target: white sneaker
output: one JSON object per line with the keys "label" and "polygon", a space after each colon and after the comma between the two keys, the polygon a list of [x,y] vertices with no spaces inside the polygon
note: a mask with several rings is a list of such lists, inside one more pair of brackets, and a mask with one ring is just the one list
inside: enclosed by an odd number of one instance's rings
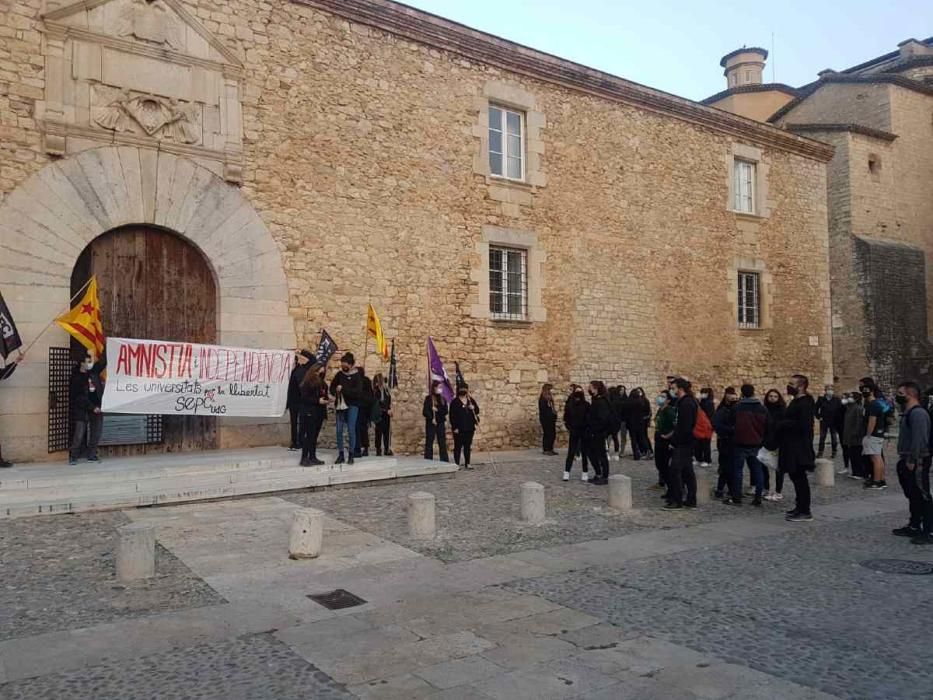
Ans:
{"label": "white sneaker", "polygon": [[780,493],[773,493],[770,500],[775,502],[784,500],[783,499],[783,495]]}
{"label": "white sneaker", "polygon": [[711,466],[711,463],[707,462],[702,462],[700,465],[701,467],[708,468]]}
{"label": "white sneaker", "polygon": [[581,477],[581,481],[584,482],[588,482],[589,480],[589,476],[588,472],[582,472]]}
{"label": "white sneaker", "polygon": [[744,491],[745,496],[754,496],[755,494],[755,489],[753,488],[748,488]]}
{"label": "white sneaker", "polygon": [[836,471],[837,476],[838,475],[845,475],[849,473],[848,469],[844,468]]}
{"label": "white sneaker", "polygon": [[562,480],[566,482],[570,480],[570,472],[568,471],[564,471]]}

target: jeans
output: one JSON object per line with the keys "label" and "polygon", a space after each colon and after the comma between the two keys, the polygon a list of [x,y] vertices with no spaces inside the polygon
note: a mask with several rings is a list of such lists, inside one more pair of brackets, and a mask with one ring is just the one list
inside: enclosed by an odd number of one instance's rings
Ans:
{"label": "jeans", "polygon": [[472,443],[475,433],[473,432],[465,432],[461,431],[453,434],[454,442],[454,461],[459,467],[460,463],[461,451],[464,458],[464,466],[468,467],[471,463],[471,451]]}
{"label": "jeans", "polygon": [[810,514],[811,510],[811,494],[807,470],[799,466],[794,473],[789,474],[791,480],[794,485],[796,494],[796,510],[802,514]]}
{"label": "jeans", "polygon": [[87,439],[87,459],[93,459],[97,457],[97,448],[102,433],[103,413],[89,413],[85,420],[76,420],[74,424],[74,432],[71,447],[69,451],[69,458],[76,461],[80,455],[86,439]]}
{"label": "jeans", "polygon": [[379,422],[375,424],[375,445],[378,455],[384,451],[387,455],[390,450],[391,420],[390,416],[383,414]]}
{"label": "jeans", "polygon": [[542,444],[543,452],[553,452],[556,438],[556,424],[553,420],[548,422],[542,422],[542,429],[543,433]]}
{"label": "jeans", "polygon": [[[685,505],[696,506],[697,484],[692,462],[693,445],[672,447],[672,454],[667,482],[670,504],[681,506]],[[686,488],[686,495],[683,493]]]}
{"label": "jeans", "polygon": [[657,434],[655,436],[654,457],[656,469],[658,473],[658,484],[662,487],[666,485],[666,475],[669,471],[671,454],[670,441]]}
{"label": "jeans", "polygon": [[606,437],[603,435],[588,436],[586,440],[590,457],[590,461],[593,465],[595,473],[596,479],[607,479],[609,470],[608,455],[606,447]]}
{"label": "jeans", "polygon": [[355,453],[357,445],[357,426],[359,410],[359,406],[350,406],[344,411],[337,411],[336,428],[336,434],[338,455],[344,455],[343,433],[345,429],[348,434],[349,448],[351,456]]}
{"label": "jeans", "polygon": [[757,456],[759,448],[752,447],[734,446],[734,467],[732,475],[732,491],[733,499],[741,499],[744,467],[747,462],[751,471],[752,480],[755,490],[755,498],[761,499],[764,484],[763,467]]}
{"label": "jeans", "polygon": [[582,460],[582,468],[583,472],[588,472],[588,457],[585,442],[585,436],[582,430],[570,430],[569,437],[569,443],[567,455],[565,462],[565,471],[570,471],[573,465],[574,460],[577,455],[580,455]]}
{"label": "jeans", "polygon": [[910,519],[909,523],[910,527],[921,530],[923,534],[930,535],[933,531],[933,498],[931,498],[930,472],[931,466],[931,457],[923,458],[923,463],[912,470],[908,470],[906,460],[902,456],[897,465],[897,474],[905,496],[909,502]]}
{"label": "jeans", "polygon": [[425,425],[425,432],[426,438],[425,445],[424,458],[429,460],[433,459],[433,447],[435,440],[437,441],[440,460],[443,462],[449,462],[446,440],[446,422],[436,425],[430,420],[426,420]]}
{"label": "jeans", "polygon": [[824,452],[827,432],[830,432],[832,454],[835,455],[837,451],[838,435],[837,429],[831,424],[824,420],[820,420],[819,454]]}

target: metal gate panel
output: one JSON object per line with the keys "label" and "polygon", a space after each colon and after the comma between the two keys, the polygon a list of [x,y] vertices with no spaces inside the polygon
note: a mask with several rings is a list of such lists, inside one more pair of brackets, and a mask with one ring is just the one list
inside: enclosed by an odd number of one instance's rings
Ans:
{"label": "metal gate panel", "polygon": [[70,348],[50,347],[48,360],[49,372],[48,376],[49,392],[48,415],[48,452],[52,453],[69,449],[71,434],[69,390],[71,373],[75,363],[72,359]]}

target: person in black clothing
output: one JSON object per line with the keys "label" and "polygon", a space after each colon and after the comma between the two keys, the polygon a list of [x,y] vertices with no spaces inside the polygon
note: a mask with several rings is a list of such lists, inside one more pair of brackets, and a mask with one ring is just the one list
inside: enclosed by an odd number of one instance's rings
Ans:
{"label": "person in black clothing", "polygon": [[543,438],[542,442],[543,454],[550,456],[555,456],[554,446],[556,438],[556,428],[557,414],[554,400],[552,392],[553,387],[550,383],[543,384],[538,403],[539,421],[542,428]]}
{"label": "person in black clothing", "polygon": [[378,372],[373,379],[373,388],[374,398],[379,407],[379,420],[375,425],[375,443],[377,455],[394,456],[391,447],[391,428],[392,406],[392,397],[382,374]]}
{"label": "person in black clothing", "polygon": [[685,379],[679,377],[672,380],[671,389],[676,395],[674,407],[677,413],[674,430],[670,439],[672,453],[668,484],[669,502],[664,508],[670,510],[697,506],[697,484],[692,462],[694,443],[693,433],[696,423],[699,406],[691,391],[691,383]]}
{"label": "person in black clothing", "polygon": [[622,385],[618,386],[619,394],[619,398],[615,409],[618,415],[619,427],[618,431],[619,437],[619,443],[617,453],[618,458],[621,459],[625,452],[628,436],[626,420],[627,403],[629,398],[626,386]]}
{"label": "person in black clothing", "polygon": [[357,457],[368,457],[370,444],[369,435],[369,427],[372,418],[373,406],[375,399],[372,382],[365,374],[365,368],[360,366],[359,371],[361,377],[362,387],[361,399],[359,405],[356,428],[357,432],[357,449],[355,455]]}
{"label": "person in black clothing", "polygon": [[815,409],[814,398],[807,392],[808,384],[808,377],[799,374],[793,376],[787,386],[787,394],[792,397],[779,426],[779,468],[788,475],[794,485],[796,493],[796,507],[787,513],[786,520],[793,522],[805,522],[812,521],[810,491],[807,472],[815,470],[815,456],[813,446],[813,424]]}
{"label": "person in black clothing", "polygon": [[734,446],[733,441],[735,430],[735,415],[738,397],[735,387],[729,386],[724,391],[723,398],[713,415],[712,422],[717,438],[718,466],[718,478],[714,496],[719,499],[723,499],[727,487],[731,498],[741,498],[741,493],[733,493],[733,481],[731,477],[734,466]]}
{"label": "person in black clothing", "polygon": [[444,462],[449,462],[446,441],[446,423],[448,412],[448,405],[442,394],[440,382],[435,380],[431,385],[431,394],[425,398],[423,406],[423,415],[425,419],[425,442],[424,459],[433,460],[433,443],[437,441],[440,460]]}
{"label": "person in black clothing", "polygon": [[450,422],[454,440],[454,460],[458,467],[460,466],[461,452],[464,459],[464,469],[472,471],[471,460],[471,448],[476,429],[479,423],[479,416],[480,410],[476,401],[472,398],[466,385],[461,385],[457,392],[457,396],[450,405]]}
{"label": "person in black clothing", "polygon": [[625,420],[632,445],[633,459],[638,460],[643,456],[651,456],[653,453],[648,441],[647,430],[651,417],[651,407],[642,388],[638,387],[631,392],[625,406]]}
{"label": "person in black clothing", "polygon": [[624,412],[624,402],[622,398],[622,386],[608,387],[608,395],[610,406],[612,410],[612,423],[610,436],[612,443],[612,449],[618,456],[620,453],[620,444],[619,433],[622,428],[624,420],[623,416]]}
{"label": "person in black clothing", "polygon": [[608,394],[604,383],[600,381],[592,381],[589,386],[589,391],[591,398],[591,404],[587,414],[587,441],[589,450],[590,460],[594,467],[595,477],[591,483],[598,485],[608,485],[609,467],[606,440],[611,430],[612,422],[612,413],[608,398]]}
{"label": "person in black clothing", "polygon": [[338,455],[335,464],[342,464],[344,460],[344,448],[343,437],[344,429],[348,433],[349,453],[348,464],[353,464],[357,446],[357,424],[363,393],[362,375],[355,367],[355,359],[352,353],[346,352],[341,359],[341,369],[334,377],[331,382],[330,391],[335,400],[336,422],[336,431]]}
{"label": "person in black clothing", "polygon": [[[763,445],[763,449],[768,453],[770,464],[775,470],[775,487],[774,491],[764,496],[765,500],[774,501],[784,500],[782,494],[784,479],[784,472],[780,470],[777,457],[780,443],[779,438],[779,427],[786,410],[786,403],[781,393],[776,389],[771,389],[766,393],[764,404],[768,412],[768,417]],[[768,465],[765,465],[766,489],[770,488],[768,481]]]}
{"label": "person in black clothing", "polygon": [[815,402],[815,416],[820,422],[820,434],[817,458],[822,458],[824,453],[827,433],[831,436],[831,457],[836,458],[839,436],[839,421],[843,412],[840,398],[835,395],[833,385],[826,385],[823,395]]}
{"label": "person in black clothing", "polygon": [[326,418],[327,406],[330,402],[328,389],[324,381],[325,365],[315,362],[307,367],[299,386],[299,393],[301,398],[300,409],[301,413],[299,425],[302,448],[302,455],[299,466],[315,466],[324,465],[323,461],[319,460],[316,453],[319,435],[324,422]]}
{"label": "person in black clothing", "polygon": [[[20,352],[16,360],[5,364],[0,370],[0,381],[7,379],[12,376],[18,365],[24,361],[24,354]],[[3,458],[2,453],[2,447],[0,447],[0,468],[11,468],[13,463]]]}
{"label": "person in black clothing", "polygon": [[[694,460],[702,467],[709,467],[711,463],[711,446],[712,438],[704,440],[695,440]],[[699,408],[709,417],[711,424],[715,408],[714,392],[712,388],[707,387],[700,390]]]}
{"label": "person in black clothing", "polygon": [[658,483],[650,488],[661,490],[667,488],[666,477],[670,469],[670,438],[676,422],[676,415],[672,405],[672,397],[669,391],[665,390],[660,393],[656,399],[656,403],[658,407],[655,418],[655,428],[654,439],[655,443],[654,454],[655,464],[658,475]]}
{"label": "person in black clothing", "polygon": [[300,385],[309,367],[309,361],[315,359],[312,353],[307,350],[302,350],[296,354],[295,365],[291,373],[288,386],[286,406],[289,412],[290,422],[290,433],[291,439],[289,450],[294,451],[302,449],[302,442],[301,437],[302,429],[299,423],[302,413],[302,399],[300,391]]}
{"label": "person in black clothing", "polygon": [[569,443],[563,480],[568,482],[575,457],[580,454],[582,462],[582,481],[588,481],[588,460],[586,438],[587,417],[589,406],[582,387],[574,384],[565,405],[563,419],[569,434]]}
{"label": "person in black clothing", "polygon": [[97,451],[103,425],[103,416],[101,408],[104,385],[101,374],[106,367],[106,357],[96,362],[93,353],[88,352],[84,361],[73,369],[69,387],[71,419],[73,423],[72,443],[69,452],[69,465],[76,465],[86,440],[88,462],[100,462]]}

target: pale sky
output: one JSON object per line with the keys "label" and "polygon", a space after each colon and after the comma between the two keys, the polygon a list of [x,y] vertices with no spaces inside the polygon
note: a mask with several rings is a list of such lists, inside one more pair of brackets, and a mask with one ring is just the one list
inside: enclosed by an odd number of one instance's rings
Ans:
{"label": "pale sky", "polygon": [[788,0],[756,3],[745,0],[658,0],[654,2],[623,0],[404,0],[406,4],[528,46],[644,84],[698,101],[727,87],[718,61],[725,54],[744,45],[772,49],[772,32],[775,46],[764,79],[771,82],[773,65],[775,81],[798,86],[816,79],[817,72],[825,68],[840,70],[895,50],[898,43],[909,38],[924,39],[933,35],[933,0],[808,0]]}

